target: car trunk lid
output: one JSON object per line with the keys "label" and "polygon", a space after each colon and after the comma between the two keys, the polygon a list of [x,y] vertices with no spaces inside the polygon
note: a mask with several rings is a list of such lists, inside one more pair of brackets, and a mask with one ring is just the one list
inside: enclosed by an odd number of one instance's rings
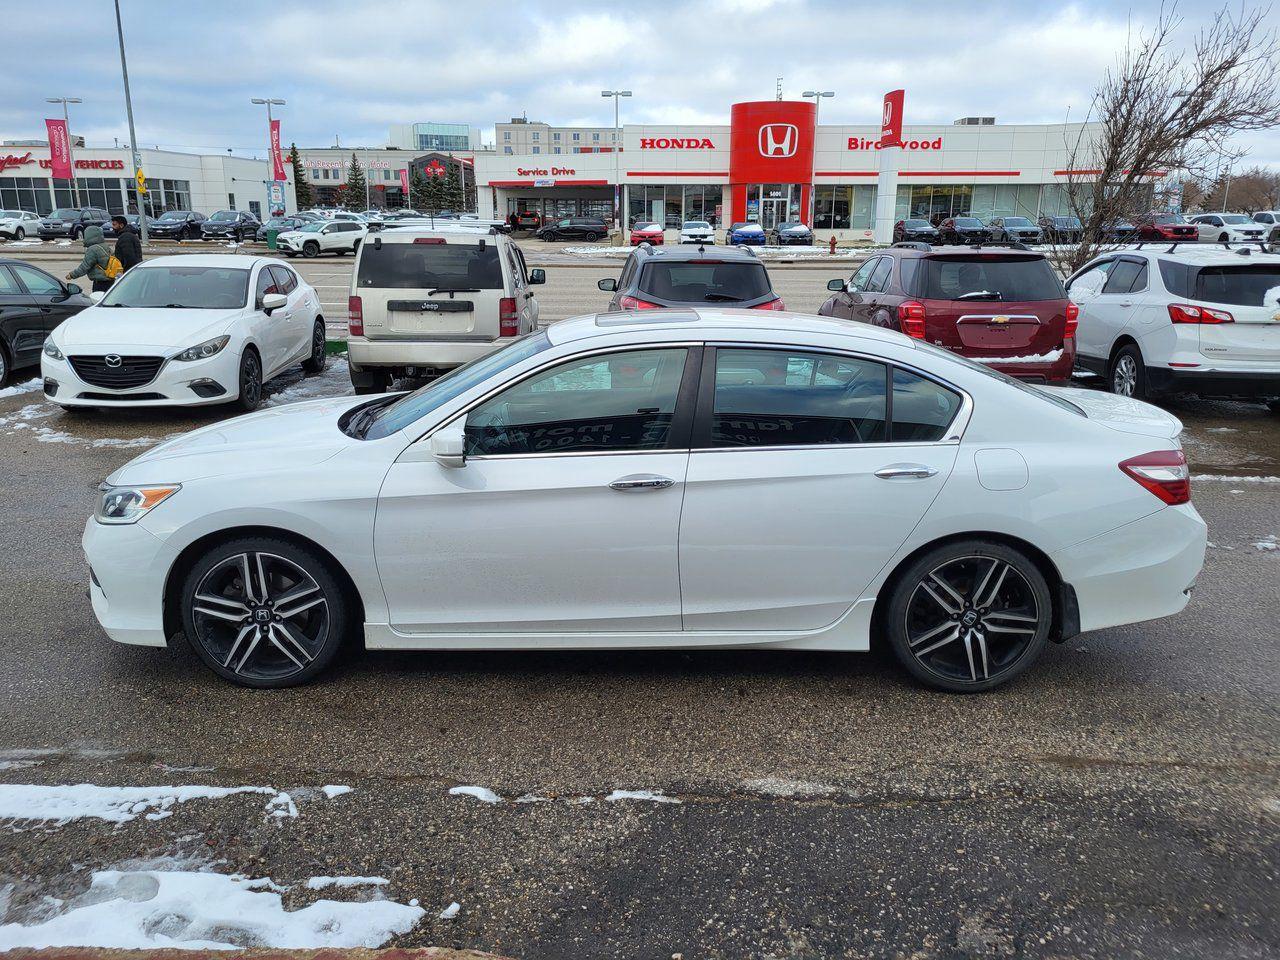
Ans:
{"label": "car trunk lid", "polygon": [[1203,267],[1197,272],[1192,289],[1193,304],[1230,313],[1233,323],[1199,323],[1199,350],[1207,358],[1240,361],[1259,361],[1273,364],[1280,360],[1280,259],[1274,262],[1233,264]]}
{"label": "car trunk lid", "polygon": [[1178,418],[1151,404],[1120,395],[1071,387],[1038,387],[1066,399],[1083,411],[1089,420],[1119,432],[1149,437],[1155,439],[1173,441],[1179,437],[1183,429],[1183,424]]}

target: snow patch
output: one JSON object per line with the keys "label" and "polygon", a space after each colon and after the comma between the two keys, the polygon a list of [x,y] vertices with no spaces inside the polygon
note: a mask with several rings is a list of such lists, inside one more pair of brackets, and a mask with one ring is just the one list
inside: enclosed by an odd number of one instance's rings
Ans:
{"label": "snow patch", "polygon": [[982,364],[998,364],[1053,363],[1060,359],[1063,352],[1060,348],[1044,354],[1004,357],[988,357],[970,356],[966,358]]}
{"label": "snow patch", "polygon": [[51,822],[61,825],[78,819],[97,819],[114,823],[123,823],[145,816],[149,821],[170,817],[174,805],[200,799],[219,799],[238,794],[260,794],[272,797],[265,809],[274,816],[297,816],[297,810],[288,794],[266,786],[219,787],[195,785],[177,786],[112,787],[84,783],[71,785],[0,784],[0,820]]}
{"label": "snow patch", "polygon": [[1280,476],[1233,476],[1210,474],[1198,474],[1192,476],[1193,482],[1220,482],[1243,483],[1280,483]]}
{"label": "snow patch", "polygon": [[263,402],[262,407],[271,407],[308,400],[345,396],[353,394],[348,364],[345,357],[332,357],[323,372],[315,376],[305,378],[266,397]]}
{"label": "snow patch", "polygon": [[1258,550],[1264,552],[1269,552],[1280,551],[1280,542],[1277,541],[1276,535],[1270,535],[1262,540],[1253,542],[1253,546]]}
{"label": "snow patch", "polygon": [[514,803],[523,804],[550,802],[552,798],[532,793],[525,793],[515,799]]}
{"label": "snow patch", "polygon": [[41,389],[43,382],[39,377],[25,382],[0,389],[0,398],[2,398],[24,394]]}
{"label": "snow patch", "polygon": [[331,887],[338,888],[348,888],[364,886],[385,886],[390,882],[387,878],[379,877],[344,876],[316,876],[307,880],[306,887],[311,890],[318,890]]}
{"label": "snow patch", "polygon": [[771,777],[748,780],[744,783],[745,788],[751,791],[777,797],[807,797],[828,795],[836,791],[834,787],[824,783]]}
{"label": "snow patch", "polygon": [[0,771],[24,769],[40,765],[42,761],[31,759],[29,760],[0,760]]}
{"label": "snow patch", "polygon": [[448,792],[450,796],[469,796],[488,804],[498,804],[502,799],[499,795],[484,787],[464,785],[450,788]]}
{"label": "snow patch", "polygon": [[461,907],[459,903],[455,901],[439,913],[438,919],[445,920],[450,920],[454,918],[459,914]]}
{"label": "snow patch", "polygon": [[345,794],[352,792],[354,788],[346,785],[326,785],[321,788],[327,799],[332,799]]}
{"label": "snow patch", "polygon": [[604,798],[606,802],[615,802],[625,800],[648,801],[652,802],[677,804],[682,803],[679,799],[667,796],[661,791],[637,790],[614,790]]}
{"label": "snow patch", "polygon": [[383,900],[356,902],[320,900],[298,910],[286,911],[274,882],[219,874],[184,871],[96,871],[86,894],[64,904],[58,914],[31,924],[9,923],[0,925],[0,943],[7,947],[91,946],[107,948],[145,948],[228,949],[254,947],[309,949],[332,947],[379,947],[394,936],[410,931],[426,913],[419,907]]}

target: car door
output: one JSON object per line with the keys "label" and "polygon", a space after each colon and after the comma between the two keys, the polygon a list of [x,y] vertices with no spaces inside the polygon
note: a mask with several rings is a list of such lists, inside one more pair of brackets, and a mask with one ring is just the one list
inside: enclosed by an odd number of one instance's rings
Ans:
{"label": "car door", "polygon": [[864,287],[859,293],[857,302],[853,310],[853,319],[862,322],[873,323],[875,313],[887,288],[893,267],[894,259],[888,256],[883,256],[879,258]]}
{"label": "car door", "polygon": [[1113,257],[1093,263],[1068,281],[1066,289],[1071,301],[1077,305],[1079,311],[1076,338],[1077,354],[1104,360],[1108,357],[1114,338],[1114,332],[1109,325],[1112,319],[1106,312],[1105,305],[1099,303],[1100,295],[1115,261]]}
{"label": "car door", "polygon": [[28,366],[38,362],[41,348],[46,334],[41,312],[35,300],[20,284],[8,266],[0,264],[0,348],[4,349],[13,368]]}
{"label": "car door", "polygon": [[39,313],[38,320],[40,333],[37,351],[44,339],[62,322],[84,308],[82,298],[69,296],[66,287],[54,277],[46,272],[28,264],[12,263],[11,269],[26,292],[32,299]]}
{"label": "car door", "polygon": [[537,328],[538,306],[529,283],[524,261],[519,249],[513,242],[506,246],[507,256],[507,270],[510,276],[510,286],[516,305],[518,317],[518,329],[521,335]]}
{"label": "car door", "polygon": [[412,444],[390,469],[380,492],[373,545],[394,629],[404,634],[579,634],[587,632],[679,631],[681,622],[677,540],[688,458],[688,399],[697,380],[698,347],[665,345],[653,348],[604,351],[560,362],[520,380],[473,407],[452,429],[465,422],[465,465],[449,469],[424,454],[429,441]]}
{"label": "car door", "polygon": [[679,557],[685,631],[815,631],[840,620],[894,554],[936,498],[954,465],[959,445],[944,440],[964,401],[960,393],[904,369],[892,369],[878,358],[789,347],[747,347],[722,345],[705,352],[681,523]]}
{"label": "car door", "polygon": [[305,295],[296,278],[295,274],[283,265],[273,264],[270,268],[277,287],[288,299],[287,305],[281,313],[287,326],[288,346],[286,356],[297,362],[311,354],[314,313],[309,310],[305,301]]}
{"label": "car door", "polygon": [[281,292],[269,265],[263,264],[260,268],[255,281],[255,293],[250,323],[251,330],[262,354],[263,376],[264,381],[274,376],[289,358],[292,339],[287,306],[276,310],[267,316],[263,308],[264,296]]}
{"label": "car door", "polygon": [[881,257],[872,257],[863,263],[846,284],[844,291],[834,296],[832,307],[833,315],[851,320],[859,319],[858,314],[862,303],[863,291],[880,261]]}

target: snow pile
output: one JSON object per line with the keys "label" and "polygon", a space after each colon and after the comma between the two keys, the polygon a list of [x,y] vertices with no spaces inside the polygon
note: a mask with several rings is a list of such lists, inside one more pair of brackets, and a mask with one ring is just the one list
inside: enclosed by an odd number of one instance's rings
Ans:
{"label": "snow pile", "polygon": [[345,794],[352,792],[353,788],[347,785],[326,785],[321,788],[327,799],[332,799]]}
{"label": "snow pile", "polygon": [[637,790],[614,790],[604,798],[606,802],[615,802],[624,800],[645,801],[660,803],[679,804],[680,800],[676,798],[667,796],[661,791]]}
{"label": "snow pile", "polygon": [[1280,476],[1234,476],[1210,474],[1197,474],[1192,476],[1193,482],[1201,482],[1210,481],[1240,483],[1280,483]]}
{"label": "snow pile", "polygon": [[346,357],[332,357],[321,374],[303,379],[267,396],[262,403],[265,408],[308,400],[352,395],[353,391]]}
{"label": "snow pile", "polygon": [[1047,364],[1055,362],[1061,358],[1063,351],[1059,348],[1044,354],[1004,357],[988,357],[972,356],[967,358],[979,363],[988,364],[1006,364],[1039,363]]}
{"label": "snow pile", "polygon": [[42,389],[43,381],[38,377],[22,383],[16,384],[0,389],[0,398],[19,395]]}
{"label": "snow pile", "polygon": [[439,913],[438,919],[445,920],[450,920],[456,917],[460,911],[461,907],[459,903],[455,901]]}
{"label": "snow pile", "polygon": [[318,890],[331,887],[338,888],[347,888],[365,886],[383,886],[388,885],[390,881],[384,877],[330,876],[316,876],[307,880],[306,887],[310,890]]}
{"label": "snow pile", "polygon": [[469,796],[488,804],[497,804],[503,799],[491,790],[478,786],[455,786],[447,792],[452,796]]}
{"label": "snow pile", "polygon": [[149,948],[224,949],[254,947],[309,949],[329,947],[379,947],[393,936],[410,931],[426,913],[421,907],[382,900],[347,902],[320,900],[296,911],[286,911],[274,882],[210,873],[180,871],[95,871],[89,891],[72,901],[54,904],[62,910],[49,918],[27,925],[12,923],[0,925],[0,944],[6,947],[94,946],[108,948]]}
{"label": "snow pile", "polygon": [[80,819],[92,818],[114,823],[124,823],[145,815],[149,821],[170,817],[176,804],[203,799],[219,799],[238,794],[263,794],[271,797],[266,809],[274,816],[297,816],[297,810],[288,794],[267,786],[218,787],[196,785],[176,786],[114,787],[84,783],[71,785],[0,784],[0,820],[51,822],[61,824]]}

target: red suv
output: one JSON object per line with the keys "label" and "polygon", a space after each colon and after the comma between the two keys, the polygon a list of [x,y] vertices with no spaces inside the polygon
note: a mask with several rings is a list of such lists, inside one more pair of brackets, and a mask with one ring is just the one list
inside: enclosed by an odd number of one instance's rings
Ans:
{"label": "red suv", "polygon": [[1184,219],[1180,213],[1170,213],[1152,212],[1134,219],[1138,239],[1142,241],[1169,241],[1196,242],[1199,238],[1198,228]]}
{"label": "red suv", "polygon": [[819,310],[820,315],[876,324],[951,350],[1016,378],[1041,382],[1069,381],[1074,364],[1078,308],[1069,301],[1059,277],[1042,253],[1001,247],[935,248],[923,243],[898,244],[867,259],[849,280],[832,280],[827,285],[833,294]]}

